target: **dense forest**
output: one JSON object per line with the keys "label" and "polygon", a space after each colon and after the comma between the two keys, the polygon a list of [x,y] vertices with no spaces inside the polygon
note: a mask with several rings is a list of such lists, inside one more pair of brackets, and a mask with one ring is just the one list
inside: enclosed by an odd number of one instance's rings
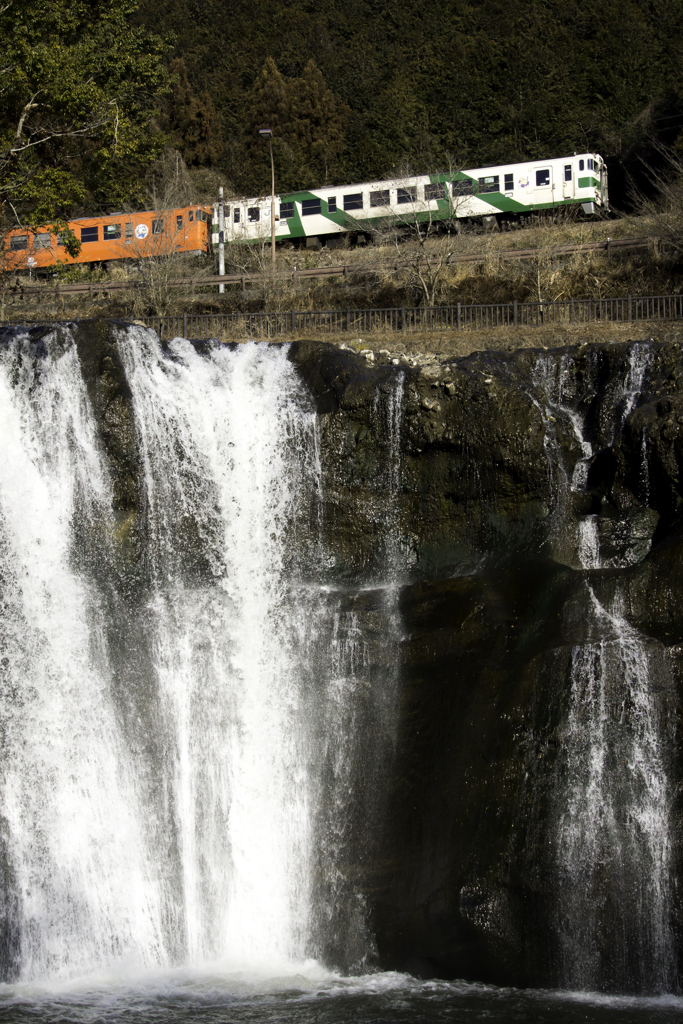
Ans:
{"label": "dense forest", "polygon": [[386,0],[140,0],[138,23],[172,38],[171,66],[177,81],[164,103],[163,125],[190,166],[211,162],[222,170],[236,190],[256,194],[269,189],[269,164],[256,130],[264,125],[274,129],[279,186],[289,188],[380,178],[409,167],[418,172],[452,165],[472,166],[587,150],[601,151],[611,165],[614,199],[623,188],[623,170],[635,173],[651,155],[653,140],[672,145],[683,130],[681,71],[683,51],[683,0],[524,0],[416,0],[411,4]]}
{"label": "dense forest", "polygon": [[680,74],[683,45],[683,0],[524,0],[416,0],[410,5],[389,0],[24,0],[6,0],[0,7],[0,211],[4,226],[149,203],[150,169],[175,151],[182,155],[195,190],[212,196],[219,181],[236,191],[253,195],[270,191],[268,146],[258,137],[259,127],[272,127],[278,186],[281,190],[380,178],[391,175],[598,150],[609,160],[613,202],[625,203],[627,175],[636,176],[656,160],[660,145],[683,147],[683,90]]}

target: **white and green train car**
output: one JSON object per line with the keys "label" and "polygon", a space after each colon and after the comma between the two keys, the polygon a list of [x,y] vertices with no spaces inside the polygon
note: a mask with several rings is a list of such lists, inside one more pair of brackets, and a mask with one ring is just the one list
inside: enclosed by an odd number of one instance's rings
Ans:
{"label": "white and green train car", "polygon": [[[439,221],[472,222],[515,221],[539,211],[557,211],[571,207],[580,207],[586,215],[608,209],[607,167],[599,154],[583,154],[567,157],[428,175],[345,186],[335,186],[275,196],[275,238],[279,242],[342,244],[348,234],[372,237],[387,226]],[[271,238],[271,200],[269,196],[252,199],[231,199],[224,206],[225,244],[265,241]],[[219,242],[218,206],[214,206],[212,238],[215,247]]]}

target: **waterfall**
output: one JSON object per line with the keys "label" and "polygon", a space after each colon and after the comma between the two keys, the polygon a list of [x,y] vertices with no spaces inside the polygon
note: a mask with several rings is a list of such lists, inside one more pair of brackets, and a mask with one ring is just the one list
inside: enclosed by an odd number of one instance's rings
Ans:
{"label": "waterfall", "polygon": [[403,372],[398,372],[384,400],[384,431],[387,462],[386,477],[386,491],[388,499],[385,505],[386,520],[385,525],[386,569],[391,582],[395,584],[400,576],[404,559],[401,541],[401,528],[398,499],[402,488],[402,439],[404,404],[405,377]]}
{"label": "waterfall", "polygon": [[622,426],[635,407],[644,385],[646,373],[652,359],[650,347],[647,343],[636,343],[631,346],[629,353],[628,369],[624,380],[621,397],[622,408],[621,413],[621,422]]}
{"label": "waterfall", "polygon": [[578,554],[580,563],[583,568],[592,569],[600,567],[600,557],[598,523],[598,515],[587,515],[579,520],[578,529]]}
{"label": "waterfall", "polygon": [[[539,486],[530,511],[528,599],[501,562],[467,577],[440,554],[430,577],[422,560],[434,523],[447,529],[441,474],[454,498],[466,500],[470,481],[459,492],[447,436],[423,443],[418,387],[410,370],[363,367],[358,389],[350,354],[348,392],[313,411],[320,351],[283,345],[161,342],[150,330],[110,326],[89,345],[86,328],[7,332],[0,348],[0,419],[4,446],[0,477],[0,892],[0,978],[13,993],[124,978],[186,979],[224,992],[266,976],[278,992],[286,979],[361,975],[384,963],[484,974],[500,955],[500,977],[515,977],[520,943],[543,944],[538,983],[611,991],[665,991],[675,986],[674,777],[668,771],[673,749],[673,672],[663,647],[628,624],[616,571],[644,556],[625,528],[649,510],[618,510],[587,489],[589,461],[634,407],[648,364],[642,352],[610,379],[608,399],[598,408],[593,364],[585,389],[570,357],[539,359],[528,396],[543,416],[550,487]],[[479,916],[471,936],[457,907],[458,871],[476,871],[483,870],[471,895]],[[512,478],[501,514],[528,500],[522,475]],[[534,557],[545,529],[564,568]],[[474,786],[480,773],[506,780],[492,795]],[[641,489],[648,493],[648,455],[643,436]],[[574,631],[570,650],[561,623]]]}
{"label": "waterfall", "polygon": [[661,694],[667,691],[668,670],[657,644],[648,644],[628,625],[619,606],[608,612],[589,590],[592,615],[606,639],[575,647],[572,652],[570,705],[564,732],[558,795],[559,821],[554,845],[558,878],[558,930],[562,953],[564,984],[574,988],[609,988],[666,991],[673,981],[672,944],[668,921],[671,838],[669,828],[670,795],[665,766],[667,746]]}
{"label": "waterfall", "polygon": [[5,911],[3,923],[5,959],[3,975],[35,978],[73,973],[129,955],[148,966],[168,956],[162,929],[162,894],[158,872],[149,860],[140,796],[114,702],[104,634],[102,600],[91,584],[74,567],[71,532],[78,514],[90,521],[94,529],[110,527],[111,494],[107,474],[102,462],[75,348],[56,335],[49,339],[49,356],[41,359],[26,336],[19,336],[0,352],[0,417],[4,449],[0,488],[0,576],[3,584],[2,673],[2,767],[0,789],[3,823]]}
{"label": "waterfall", "polygon": [[[156,339],[143,332],[133,332],[122,347],[140,437],[147,505],[148,544],[151,578],[149,642],[152,646],[162,712],[168,724],[168,758],[182,877],[187,958],[192,962],[238,955],[251,961],[303,958],[308,931],[311,825],[307,781],[306,697],[289,636],[299,611],[290,591],[292,565],[285,562],[288,528],[307,483],[314,483],[314,418],[285,352],[251,344],[232,352],[217,347],[209,357],[197,355],[190,343],[177,339],[172,347],[173,360],[160,360]],[[203,580],[187,568],[187,547],[195,545],[206,564]]]}
{"label": "waterfall", "polygon": [[316,710],[308,725],[317,732],[316,748],[321,768],[317,798],[316,905],[320,910],[316,926],[316,956],[347,971],[365,970],[375,954],[375,942],[367,927],[367,904],[358,887],[358,877],[371,855],[381,825],[398,723],[399,650],[402,633],[398,605],[401,581],[408,558],[402,542],[399,498],[402,487],[402,440],[405,373],[399,372],[374,392],[373,415],[385,460],[374,510],[381,524],[382,554],[380,578],[373,572],[360,590],[328,585],[308,591],[307,629],[299,629],[302,665],[308,674],[307,686],[316,693]]}
{"label": "waterfall", "polygon": [[[625,523],[620,524],[623,550],[611,556],[601,556],[598,515],[594,512],[577,515],[574,551],[567,543],[567,520],[572,512],[572,496],[586,494],[590,466],[597,451],[606,445],[612,446],[637,403],[644,386],[652,355],[649,345],[645,343],[631,345],[623,372],[601,386],[595,360],[588,358],[581,372],[572,354],[538,357],[533,367],[532,380],[538,396],[529,395],[543,417],[545,429],[544,445],[555,502],[548,536],[559,557],[580,568],[623,567],[642,557],[637,541],[629,537],[631,527]],[[571,472],[564,464],[563,452],[567,444],[560,439],[567,425],[573,436],[576,456]],[[649,501],[649,475],[646,440],[643,432],[641,480],[645,506]],[[591,416],[586,414],[593,405]]]}
{"label": "waterfall", "polygon": [[[11,950],[5,978],[67,977],[129,959],[148,966],[215,961],[268,966],[301,960],[314,949],[317,913],[311,890],[324,785],[319,776],[320,744],[334,747],[336,720],[316,731],[317,693],[308,684],[316,668],[301,661],[317,645],[316,590],[298,585],[297,524],[308,516],[318,485],[316,422],[310,400],[282,348],[248,344],[234,351],[219,346],[200,352],[178,338],[164,352],[152,332],[131,328],[117,340],[136,416],[142,502],[134,528],[113,516],[110,475],[69,331],[46,337],[39,353],[28,335],[19,333],[2,351],[2,415],[5,455],[0,483],[4,633],[2,805],[6,839],[5,947]],[[138,562],[125,578],[115,572],[123,535],[130,528],[140,540]],[[96,555],[82,566],[76,542],[84,530],[100,540]],[[306,645],[292,641],[304,629]]]}

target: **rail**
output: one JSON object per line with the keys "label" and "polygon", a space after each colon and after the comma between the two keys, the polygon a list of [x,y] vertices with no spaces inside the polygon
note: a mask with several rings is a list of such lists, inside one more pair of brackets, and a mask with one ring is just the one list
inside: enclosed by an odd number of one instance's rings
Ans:
{"label": "rail", "polygon": [[[342,277],[391,272],[397,273],[414,265],[416,261],[432,264],[442,258],[419,254],[414,260],[402,259],[371,264],[346,264],[335,266],[299,269],[295,268],[266,273],[248,272],[190,278],[172,278],[164,282],[164,286],[172,289],[187,288],[193,295],[198,288],[214,287],[223,284],[240,285],[243,290],[247,284],[264,280],[301,280],[309,278]],[[448,258],[448,264],[477,263],[492,259],[509,260],[534,259],[541,253],[550,257],[593,251],[603,251],[610,255],[613,250],[643,248],[656,243],[652,238],[629,238],[516,250],[498,250],[481,253],[451,253]],[[31,285],[19,280],[5,290],[23,296],[63,296],[71,294],[88,294],[93,297],[118,291],[142,290],[147,286],[144,280],[134,279],[123,281],[103,280],[99,282],[67,284],[56,281]]]}
{"label": "rail", "polygon": [[361,335],[376,332],[419,332],[449,330],[495,329],[502,326],[513,327],[566,326],[598,322],[621,323],[683,320],[683,294],[663,296],[632,296],[598,299],[575,299],[541,302],[517,302],[467,305],[459,303],[448,306],[304,311],[230,313],[226,314],[183,314],[178,316],[148,317],[139,321],[155,330],[164,341],[179,335],[198,339],[216,337],[225,339],[250,337],[262,339],[280,338],[292,334],[312,333]]}

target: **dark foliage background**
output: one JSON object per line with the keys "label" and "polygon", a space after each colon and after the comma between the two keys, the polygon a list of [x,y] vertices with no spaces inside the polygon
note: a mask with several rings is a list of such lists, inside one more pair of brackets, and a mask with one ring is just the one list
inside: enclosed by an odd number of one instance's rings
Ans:
{"label": "dark foliage background", "polygon": [[611,164],[613,199],[625,200],[625,174],[638,176],[642,161],[653,157],[653,143],[673,144],[683,128],[683,92],[680,79],[683,50],[683,0],[595,0],[590,5],[573,0],[416,0],[411,4],[389,0],[142,0],[136,17],[141,25],[174,36],[173,68],[180,80],[165,102],[165,124],[189,165],[212,161],[239,191],[256,194],[269,190],[268,149],[257,140],[257,127],[274,127],[279,187],[289,188],[372,179],[407,170],[422,171],[450,165],[471,166],[589,150],[599,150]]}
{"label": "dark foliage background", "polygon": [[663,147],[683,147],[683,0],[481,0],[249,0],[3,0],[0,11],[0,220],[4,225],[145,204],[163,150],[180,152],[198,198],[212,197],[220,181],[239,192],[258,196],[271,190],[268,147],[258,136],[259,127],[273,128],[278,190],[370,180],[395,175],[561,155],[595,149],[609,159],[612,203],[626,206],[629,176],[646,192],[652,177],[645,168],[661,166]]}

